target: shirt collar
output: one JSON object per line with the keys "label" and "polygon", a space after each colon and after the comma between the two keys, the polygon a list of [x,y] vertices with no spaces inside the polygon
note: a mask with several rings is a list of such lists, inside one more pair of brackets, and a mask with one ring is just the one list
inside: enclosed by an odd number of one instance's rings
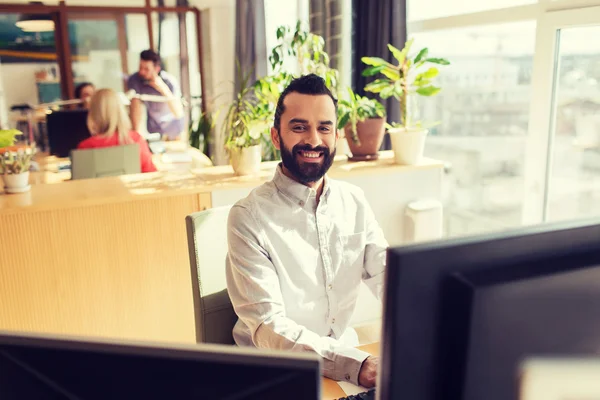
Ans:
{"label": "shirt collar", "polygon": [[[306,204],[311,197],[316,197],[316,191],[313,189],[290,178],[283,173],[281,162],[277,167],[273,180],[274,183],[278,190],[302,206]],[[324,177],[324,189],[320,201],[326,200],[331,190],[330,179],[326,174]]]}

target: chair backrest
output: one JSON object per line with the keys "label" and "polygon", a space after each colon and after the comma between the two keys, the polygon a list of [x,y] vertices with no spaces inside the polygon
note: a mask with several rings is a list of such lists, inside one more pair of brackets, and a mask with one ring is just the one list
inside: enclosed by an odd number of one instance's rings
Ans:
{"label": "chair backrest", "polygon": [[84,179],[140,173],[141,167],[139,149],[139,145],[134,143],[125,145],[94,149],[73,150],[71,153],[71,169],[72,179]]}
{"label": "chair backrest", "polygon": [[196,334],[196,342],[201,343],[234,344],[232,330],[237,320],[227,290],[225,268],[227,252],[227,219],[231,206],[225,206],[191,214],[186,217],[186,222],[191,270],[193,293]]}

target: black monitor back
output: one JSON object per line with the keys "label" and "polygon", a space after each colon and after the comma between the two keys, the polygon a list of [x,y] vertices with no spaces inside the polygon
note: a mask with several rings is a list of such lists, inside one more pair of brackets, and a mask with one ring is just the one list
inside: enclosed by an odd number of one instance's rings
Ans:
{"label": "black monitor back", "polygon": [[449,399],[474,400],[518,400],[518,375],[520,364],[530,356],[597,355],[600,350],[600,222],[600,219],[532,227],[495,235],[449,240],[389,250],[386,277],[381,368],[379,395],[385,400],[404,398],[415,400]]}
{"label": "black monitor back", "polygon": [[279,399],[283,398],[300,399],[317,399],[320,394],[320,364],[317,356],[293,353],[284,354],[277,352],[264,353],[254,349],[244,349],[233,346],[211,345],[198,345],[188,346],[112,343],[101,341],[65,339],[37,336],[17,336],[0,332],[0,399],[6,400],[21,399],[86,399]]}
{"label": "black monitor back", "polygon": [[60,157],[69,157],[71,150],[76,149],[78,144],[85,139],[91,136],[87,126],[87,119],[88,111],[83,109],[55,111],[47,115],[47,130],[50,149],[50,154]]}

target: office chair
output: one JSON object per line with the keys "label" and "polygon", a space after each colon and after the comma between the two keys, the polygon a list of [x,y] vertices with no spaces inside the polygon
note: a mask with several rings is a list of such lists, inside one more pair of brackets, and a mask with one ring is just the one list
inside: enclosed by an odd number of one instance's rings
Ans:
{"label": "office chair", "polygon": [[73,150],[71,153],[71,169],[72,179],[84,179],[140,173],[141,169],[140,156],[138,143],[118,146],[94,149]]}
{"label": "office chair", "polygon": [[227,291],[226,281],[225,266],[227,251],[227,222],[230,206],[224,206],[191,214],[186,217],[186,223],[192,280],[196,336],[197,343],[234,344],[232,331],[237,319]]}

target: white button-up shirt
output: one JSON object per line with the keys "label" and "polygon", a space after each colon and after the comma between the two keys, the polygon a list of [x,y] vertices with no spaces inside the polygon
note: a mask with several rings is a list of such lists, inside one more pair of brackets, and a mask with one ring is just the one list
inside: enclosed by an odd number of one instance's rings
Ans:
{"label": "white button-up shirt", "polygon": [[365,282],[374,294],[381,300],[387,243],[361,189],[344,182],[331,180],[326,175],[322,195],[317,203],[316,191],[285,176],[279,165],[273,180],[252,191],[248,197],[238,202],[231,210],[228,221],[227,283],[229,295],[239,319],[233,330],[234,339],[238,345],[294,351],[313,351],[324,359],[324,375],[337,380],[346,380],[357,384],[360,367],[368,354],[355,348],[358,343],[355,331],[347,326],[355,308],[361,281]]}

